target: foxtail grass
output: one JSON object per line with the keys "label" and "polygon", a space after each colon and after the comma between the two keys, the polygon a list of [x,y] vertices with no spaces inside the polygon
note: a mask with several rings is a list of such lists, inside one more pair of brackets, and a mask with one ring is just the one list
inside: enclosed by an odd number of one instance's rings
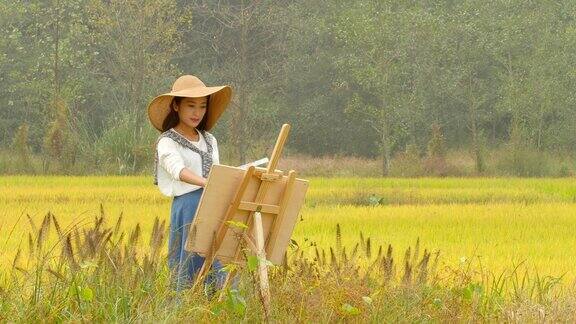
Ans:
{"label": "foxtail grass", "polygon": [[[442,252],[426,248],[417,237],[414,245],[398,252],[392,245],[374,246],[372,238],[360,233],[357,243],[352,246],[343,246],[342,225],[336,225],[333,246],[319,246],[310,240],[292,241],[285,255],[283,264],[269,267],[272,301],[272,320],[282,322],[330,322],[344,320],[382,322],[461,321],[575,321],[576,293],[573,287],[562,284],[560,278],[540,276],[527,270],[520,265],[506,272],[494,274],[472,260],[466,260],[456,267],[442,266]],[[30,232],[27,238],[28,252],[19,247],[10,267],[0,270],[0,321],[47,322],[65,322],[92,321],[105,322],[168,321],[234,322],[241,321],[258,322],[264,319],[254,274],[248,267],[239,267],[239,285],[224,290],[222,299],[207,297],[201,289],[176,292],[170,286],[170,272],[167,266],[167,223],[156,218],[149,237],[144,238],[139,224],[125,231],[122,226],[122,214],[109,226],[103,206],[90,224],[62,227],[55,214],[47,213],[40,224],[36,224],[29,218]]]}

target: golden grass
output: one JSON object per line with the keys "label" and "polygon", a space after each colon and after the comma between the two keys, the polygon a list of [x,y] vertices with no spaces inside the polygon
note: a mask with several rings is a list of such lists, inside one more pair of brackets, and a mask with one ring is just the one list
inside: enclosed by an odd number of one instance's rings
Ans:
{"label": "golden grass", "polygon": [[[576,231],[576,183],[571,179],[435,179],[313,178],[302,215],[303,219],[296,227],[294,239],[302,245],[312,241],[324,247],[334,244],[335,224],[342,224],[344,246],[356,241],[360,232],[371,237],[375,244],[392,244],[401,250],[413,244],[418,237],[429,248],[440,250],[443,264],[456,265],[465,258],[480,260],[484,267],[495,272],[510,268],[521,262],[543,274],[559,275],[566,273],[568,278],[574,278]],[[72,224],[88,224],[98,215],[102,204],[110,221],[123,214],[123,227],[129,229],[140,223],[143,234],[146,238],[152,230],[154,217],[168,220],[171,199],[161,195],[148,177],[55,177],[11,176],[0,179],[0,265],[11,262],[19,246],[25,247],[30,226],[26,214],[39,226],[41,220],[48,211],[56,215],[63,228]],[[370,195],[382,198],[383,205],[368,207]]]}
{"label": "golden grass", "polygon": [[507,203],[487,205],[472,204],[410,205],[369,207],[349,206],[322,206],[304,209],[302,213],[303,220],[296,227],[294,236],[299,242],[306,238],[320,246],[334,245],[334,229],[336,224],[342,224],[343,246],[350,246],[357,240],[359,231],[372,239],[373,245],[385,245],[390,244],[402,250],[414,244],[417,238],[427,246],[441,251],[441,260],[443,264],[453,266],[465,261],[481,262],[486,269],[497,273],[505,270],[509,270],[522,263],[528,268],[536,270],[541,274],[560,275],[566,273],[566,278],[575,278],[576,250],[572,248],[576,245],[576,205],[569,203],[546,203],[530,204]]}

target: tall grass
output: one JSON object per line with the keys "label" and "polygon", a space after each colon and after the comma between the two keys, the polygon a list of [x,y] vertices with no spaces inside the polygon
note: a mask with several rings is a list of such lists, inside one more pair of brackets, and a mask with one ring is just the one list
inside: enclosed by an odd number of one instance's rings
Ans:
{"label": "tall grass", "polygon": [[[538,276],[519,266],[506,272],[493,274],[470,260],[463,260],[458,267],[440,267],[441,252],[427,250],[416,238],[414,245],[403,251],[396,251],[392,245],[381,246],[374,244],[372,238],[359,233],[356,245],[344,245],[343,234],[344,228],[337,224],[332,246],[320,247],[310,240],[292,241],[283,265],[271,267],[272,320],[286,322],[329,322],[344,320],[383,322],[446,321],[575,321],[576,295],[573,288],[560,283],[560,278]],[[156,219],[149,237],[143,237],[139,223],[126,231],[122,230],[123,216],[109,225],[106,220],[106,214],[103,208],[89,225],[63,227],[55,216],[48,212],[39,224],[29,218],[30,231],[25,245],[19,248],[9,267],[0,270],[0,321],[46,322],[79,321],[121,322],[190,321],[214,322],[263,321],[262,310],[256,289],[253,273],[247,268],[240,270],[241,281],[237,288],[224,291],[221,299],[206,297],[201,290],[176,293],[170,289],[170,274],[166,266],[166,224]]]}
{"label": "tall grass", "polygon": [[[571,179],[496,179],[474,178],[470,179],[450,178],[443,179],[311,178],[305,206],[301,211],[302,221],[295,227],[294,238],[299,241],[305,238],[325,248],[332,243],[332,230],[338,222],[344,227],[343,243],[351,246],[360,231],[372,237],[373,243],[385,245],[391,243],[399,249],[406,249],[418,235],[425,242],[442,249],[445,263],[456,264],[461,257],[482,256],[485,266],[494,271],[500,271],[522,261],[544,274],[559,276],[567,272],[565,280],[576,277],[572,261],[576,256],[576,250],[562,247],[576,244],[576,238],[573,234],[576,230],[576,184]],[[121,229],[128,230],[139,224],[143,236],[151,234],[154,218],[169,219],[170,199],[160,194],[151,183],[151,177],[67,177],[16,176],[0,178],[0,268],[10,263],[20,245],[26,244],[27,228],[26,214],[39,224],[48,209],[58,216],[63,227],[85,224],[98,214],[101,202],[111,216],[125,213]]]}

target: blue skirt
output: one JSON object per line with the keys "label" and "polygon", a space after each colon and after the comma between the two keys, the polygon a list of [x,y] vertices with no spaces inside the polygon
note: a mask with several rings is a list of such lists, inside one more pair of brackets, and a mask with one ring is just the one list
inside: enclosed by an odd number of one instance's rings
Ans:
{"label": "blue skirt", "polygon": [[[204,257],[194,253],[190,253],[185,250],[185,246],[188,235],[189,229],[195,215],[204,188],[201,188],[182,195],[174,197],[172,202],[171,209],[168,258],[168,264],[172,274],[172,284],[174,289],[178,291],[190,287],[204,262]],[[216,259],[210,271],[207,276],[205,282],[205,287],[211,291],[217,288],[222,288],[226,275],[220,262]]]}

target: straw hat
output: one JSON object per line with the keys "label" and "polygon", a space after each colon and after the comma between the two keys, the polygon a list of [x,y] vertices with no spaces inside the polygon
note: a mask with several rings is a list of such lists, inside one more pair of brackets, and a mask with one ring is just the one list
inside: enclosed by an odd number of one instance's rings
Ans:
{"label": "straw hat", "polygon": [[207,109],[205,129],[209,130],[214,126],[216,122],[227,107],[231,99],[232,91],[231,87],[227,85],[208,87],[198,78],[192,75],[183,75],[174,82],[171,92],[159,95],[153,99],[148,106],[148,116],[153,126],[160,131],[162,131],[162,125],[165,119],[171,111],[170,103],[174,97],[188,97],[192,98],[199,97],[210,96]]}

